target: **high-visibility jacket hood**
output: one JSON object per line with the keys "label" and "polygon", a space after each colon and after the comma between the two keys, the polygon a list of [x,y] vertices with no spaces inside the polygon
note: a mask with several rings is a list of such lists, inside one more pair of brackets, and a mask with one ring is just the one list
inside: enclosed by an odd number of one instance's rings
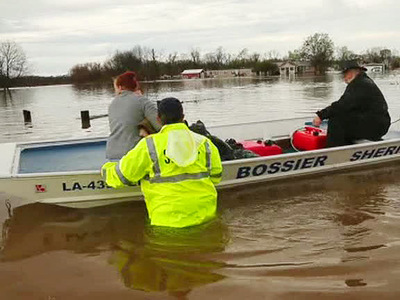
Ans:
{"label": "high-visibility jacket hood", "polygon": [[205,139],[204,137],[189,130],[186,125],[182,123],[183,124],[177,124],[167,125],[163,127],[162,131],[168,131],[168,141],[166,151],[166,156],[170,159],[177,165],[181,167],[185,167],[191,165],[197,160],[199,151],[199,147],[204,143]]}

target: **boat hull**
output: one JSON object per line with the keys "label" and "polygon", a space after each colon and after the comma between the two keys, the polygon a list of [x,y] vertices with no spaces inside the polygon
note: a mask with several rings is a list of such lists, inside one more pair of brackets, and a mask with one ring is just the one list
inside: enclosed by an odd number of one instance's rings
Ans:
{"label": "boat hull", "polygon": [[[99,172],[100,162],[95,163],[97,170],[81,171],[70,171],[68,165],[63,169],[58,168],[56,172],[50,171],[51,164],[44,166],[43,173],[29,172],[29,167],[20,168],[20,154],[26,149],[39,149],[43,147],[47,152],[52,145],[62,146],[64,151],[70,155],[76,155],[77,151],[71,149],[84,142],[86,149],[92,149],[93,153],[98,153],[97,149],[88,147],[87,143],[99,144],[103,139],[64,141],[20,145],[16,147],[13,164],[8,157],[7,163],[3,165],[3,173],[0,172],[0,190],[13,207],[37,202],[79,208],[85,208],[111,204],[128,201],[142,201],[143,197],[140,190],[140,186],[136,186],[117,189],[107,187]],[[392,136],[386,140],[333,148],[245,159],[223,162],[223,175],[221,183],[217,186],[218,190],[253,184],[260,184],[292,179],[307,176],[317,176],[334,172],[372,167],[391,162],[400,161],[400,134]],[[259,131],[276,127],[268,123],[257,123],[256,126],[243,125],[244,127],[255,128],[259,126],[260,130],[242,130],[244,135],[251,133],[250,139],[265,138],[265,132]],[[233,130],[228,127],[224,126],[214,131],[224,138]],[[277,132],[280,140],[288,142],[288,135],[282,136],[284,122],[280,121]],[[297,118],[288,123],[291,128],[300,122]],[[33,152],[32,156],[34,160],[41,159],[39,154]],[[9,176],[4,173],[11,168]],[[15,149],[8,144],[6,149]],[[268,138],[273,135],[269,131]],[[239,128],[237,124],[234,128]],[[73,145],[69,148],[65,146]]]}
{"label": "boat hull", "polygon": [[[370,167],[382,164],[400,160],[400,140],[383,142],[369,143],[364,145],[350,146],[306,152],[248,159],[224,162],[224,170],[222,182],[218,185],[218,189],[230,188],[249,184],[262,183],[313,175],[319,175],[337,171]],[[108,188],[98,172],[82,173],[78,174],[44,174],[32,176],[27,175],[0,179],[0,189],[13,198],[19,198],[17,206],[36,202],[83,208],[129,201],[137,201],[143,199],[139,186],[129,187],[118,189]]]}

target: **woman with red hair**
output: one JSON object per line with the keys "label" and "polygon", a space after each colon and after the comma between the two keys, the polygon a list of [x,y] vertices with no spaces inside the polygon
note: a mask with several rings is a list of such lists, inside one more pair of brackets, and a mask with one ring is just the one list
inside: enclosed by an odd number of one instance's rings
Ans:
{"label": "woman with red hair", "polygon": [[138,125],[146,118],[157,132],[161,127],[157,119],[157,108],[155,103],[143,96],[135,72],[128,71],[118,76],[114,81],[114,85],[116,96],[111,103],[108,110],[110,130],[110,134],[107,142],[106,157],[109,161],[115,161],[120,159],[139,142],[140,138]]}

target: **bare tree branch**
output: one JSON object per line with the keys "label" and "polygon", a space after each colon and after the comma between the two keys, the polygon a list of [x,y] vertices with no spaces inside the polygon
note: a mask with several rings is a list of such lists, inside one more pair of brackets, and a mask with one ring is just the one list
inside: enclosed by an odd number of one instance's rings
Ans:
{"label": "bare tree branch", "polygon": [[22,48],[16,43],[12,41],[4,41],[0,43],[0,84],[3,88],[7,88],[11,85],[11,80],[20,77],[26,73],[28,69],[27,59],[25,54]]}

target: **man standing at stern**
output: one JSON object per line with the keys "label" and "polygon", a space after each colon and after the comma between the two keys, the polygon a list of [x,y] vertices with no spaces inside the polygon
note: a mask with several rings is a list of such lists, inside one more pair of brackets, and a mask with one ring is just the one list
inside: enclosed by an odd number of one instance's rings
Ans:
{"label": "man standing at stern", "polygon": [[327,146],[330,147],[340,146],[353,144],[356,140],[365,139],[373,141],[379,141],[387,132],[390,126],[390,116],[388,112],[388,106],[382,93],[375,83],[365,72],[367,69],[361,66],[356,61],[349,61],[346,65],[343,71],[344,80],[348,85],[344,93],[340,99],[324,109],[317,112],[313,122],[314,126],[319,126],[324,119],[328,119],[328,137]]}
{"label": "man standing at stern", "polygon": [[206,137],[190,131],[183,122],[184,118],[182,103],[176,98],[165,98],[158,105],[158,118],[163,126],[160,132],[149,136],[143,139],[118,162],[108,162],[102,166],[102,175],[109,186],[116,188],[140,183],[145,199],[151,225],[174,227],[186,227],[200,224],[208,221],[215,217],[217,204],[217,192],[214,185],[220,182],[222,175],[222,165],[218,150]]}

